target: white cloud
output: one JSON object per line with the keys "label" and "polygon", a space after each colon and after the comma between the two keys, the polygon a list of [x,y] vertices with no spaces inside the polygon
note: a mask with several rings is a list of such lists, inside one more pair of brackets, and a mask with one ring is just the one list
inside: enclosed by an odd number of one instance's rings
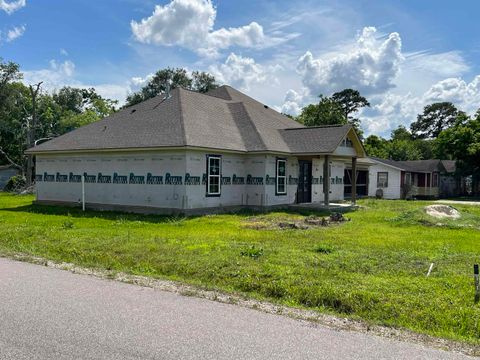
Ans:
{"label": "white cloud", "polygon": [[152,15],[139,21],[131,20],[131,28],[135,39],[141,43],[170,46],[177,45],[194,51],[204,56],[217,56],[219,50],[235,46],[251,48],[261,48],[273,45],[292,38],[292,36],[282,37],[270,37],[265,34],[262,26],[255,22],[240,27],[222,28],[217,30],[213,29],[216,17],[216,10],[210,0],[173,0],[166,5],[156,5]]}
{"label": "white cloud", "polygon": [[469,83],[460,78],[449,78],[441,81],[435,84],[425,93],[423,98],[426,102],[443,101],[449,101],[454,103],[461,107],[462,110],[469,112],[476,111],[480,106],[480,75],[478,75]]}
{"label": "white cloud", "polygon": [[69,55],[67,51],[68,50],[66,50],[62,48],[60,50],[60,54],[64,56],[68,56]]}
{"label": "white cloud", "polygon": [[59,63],[52,59],[49,63],[49,68],[43,69],[38,70],[24,71],[24,78],[26,83],[29,84],[37,83],[42,81],[44,88],[51,90],[70,84],[73,80],[73,76],[75,71],[75,64],[68,60],[62,63]]}
{"label": "white cloud", "polygon": [[373,133],[388,136],[392,130],[400,125],[409,127],[411,122],[415,121],[418,114],[422,112],[424,107],[429,104],[446,101],[451,102],[458,108],[470,114],[474,114],[480,107],[480,75],[477,75],[470,83],[460,78],[448,78],[440,81],[432,85],[429,89],[419,96],[415,96],[410,93],[403,95],[389,93],[374,100],[376,103],[371,110],[366,110],[362,117],[362,122],[367,133]]}
{"label": "white cloud", "polygon": [[63,62],[58,62],[55,60],[50,60],[48,68],[37,70],[30,70],[24,71],[24,80],[26,84],[35,84],[43,81],[42,89],[49,91],[54,91],[66,86],[85,88],[95,88],[100,95],[106,98],[118,100],[120,105],[124,103],[127,95],[131,92],[130,83],[128,81],[123,84],[98,84],[94,85],[90,84],[86,84],[76,78],[76,65],[71,61],[67,60]]}
{"label": "white cloud", "polygon": [[6,36],[6,40],[7,42],[11,42],[17,39],[23,35],[26,30],[26,26],[25,25],[21,25],[23,26],[14,27],[7,32]]}
{"label": "white cloud", "polygon": [[288,90],[285,96],[284,102],[281,108],[281,112],[295,116],[300,114],[302,108],[307,102],[310,98],[307,89],[303,88],[300,93],[292,89]]}
{"label": "white cloud", "polygon": [[472,114],[480,105],[480,76],[475,77],[470,83],[461,78],[470,71],[470,67],[460,51],[451,51],[440,53],[429,51],[420,51],[413,53],[401,54],[401,37],[397,32],[386,35],[379,34],[374,27],[365,27],[354,43],[345,41],[325,51],[316,58],[308,51],[297,61],[297,72],[303,85],[287,92],[281,110],[292,115],[297,115],[305,105],[315,102],[319,94],[330,95],[334,92],[347,88],[358,89],[371,103],[373,107],[362,110],[359,114],[367,135],[373,133],[388,137],[390,132],[399,125],[409,126],[423,110],[423,106],[440,101],[451,101],[460,109]]}
{"label": "white cloud", "polygon": [[245,57],[231,53],[227,58],[223,64],[218,64],[210,66],[209,70],[216,78],[218,82],[227,84],[244,91],[249,91],[251,87],[257,84],[265,83],[268,81],[270,85],[278,81],[273,74],[278,70],[278,66],[264,66],[256,62],[253,58]]}
{"label": "white cloud", "polygon": [[404,67],[419,73],[422,72],[426,72],[443,78],[457,76],[470,70],[470,66],[466,62],[462,55],[459,51],[450,51],[441,53],[421,52],[405,55],[406,59]]}
{"label": "white cloud", "polygon": [[10,0],[12,1],[4,0],[0,0],[0,10],[4,10],[7,14],[11,14],[16,11],[26,6],[26,0]]}
{"label": "white cloud", "polygon": [[327,95],[345,88],[354,88],[366,95],[384,92],[394,87],[394,80],[398,73],[403,57],[401,53],[401,39],[399,33],[392,33],[383,41],[376,37],[376,29],[372,27],[365,27],[357,39],[356,43],[346,52],[334,53],[324,57],[314,58],[311,52],[307,51],[298,61],[297,70],[301,76],[304,86],[314,95],[323,94]]}
{"label": "white cloud", "polygon": [[141,87],[147,84],[154,76],[154,75],[155,74],[151,73],[146,76],[142,78],[143,77],[132,77],[130,80],[133,86],[137,87]]}

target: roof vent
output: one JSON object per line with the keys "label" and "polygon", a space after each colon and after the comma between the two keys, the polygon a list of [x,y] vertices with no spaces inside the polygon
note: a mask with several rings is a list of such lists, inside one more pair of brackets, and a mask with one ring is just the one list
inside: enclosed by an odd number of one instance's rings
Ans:
{"label": "roof vent", "polygon": [[172,83],[173,83],[171,79],[168,79],[166,85],[165,92],[165,96],[164,98],[165,100],[170,98],[171,96],[171,91]]}
{"label": "roof vent", "polygon": [[130,113],[132,114],[137,111],[135,110],[137,109],[132,109]]}
{"label": "roof vent", "polygon": [[264,105],[264,108],[267,109],[270,107],[268,105]]}

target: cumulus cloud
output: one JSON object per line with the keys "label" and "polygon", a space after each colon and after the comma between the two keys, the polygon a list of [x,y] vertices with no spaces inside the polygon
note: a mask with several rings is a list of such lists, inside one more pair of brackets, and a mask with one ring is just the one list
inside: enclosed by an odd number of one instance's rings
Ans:
{"label": "cumulus cloud", "polygon": [[306,89],[304,88],[299,92],[292,89],[288,90],[285,96],[283,104],[281,108],[281,112],[295,116],[299,115],[303,106],[308,101],[310,97]]}
{"label": "cumulus cloud", "polygon": [[372,106],[362,110],[359,114],[367,134],[375,133],[384,136],[389,136],[391,131],[399,125],[409,126],[423,110],[424,106],[435,102],[450,101],[460,109],[472,115],[480,106],[480,74],[469,82],[461,78],[472,69],[459,51],[451,51],[440,53],[434,53],[430,51],[419,51],[415,53],[401,54],[401,38],[397,32],[386,35],[379,34],[374,27],[366,27],[359,34],[355,42],[346,42],[315,58],[309,50],[297,61],[297,71],[304,86],[299,89],[287,91],[281,110],[292,115],[297,115],[305,105],[315,102],[319,94],[330,95],[334,92],[347,88],[357,89],[368,98]]}
{"label": "cumulus cloud", "polygon": [[478,75],[469,83],[460,78],[449,78],[441,81],[433,85],[423,96],[425,102],[448,101],[455,103],[463,110],[470,112],[476,111],[480,106],[480,75]]}
{"label": "cumulus cloud", "polygon": [[14,27],[7,32],[6,36],[6,40],[7,42],[11,42],[22,36],[26,30],[26,26],[25,25],[21,25],[23,26]]}
{"label": "cumulus cloud", "polygon": [[362,119],[365,130],[369,133],[380,134],[384,136],[388,136],[392,130],[400,125],[409,127],[411,123],[416,120],[417,114],[421,113],[426,105],[438,102],[442,102],[446,101],[451,102],[460,109],[471,115],[475,113],[480,107],[480,75],[477,75],[470,83],[460,78],[448,78],[437,82],[422,94],[418,96],[408,93],[404,95],[388,93],[373,100],[376,102],[372,109],[366,110]]}
{"label": "cumulus cloud", "polygon": [[222,28],[217,30],[213,29],[216,17],[216,10],[210,0],[173,0],[165,5],[156,5],[152,15],[139,21],[131,20],[131,29],[135,39],[141,43],[170,46],[177,45],[194,51],[205,56],[217,56],[219,50],[235,46],[253,48],[260,48],[273,45],[290,38],[283,39],[278,37],[274,38],[270,37],[265,34],[262,26],[255,22],[240,27]]}
{"label": "cumulus cloud", "polygon": [[16,11],[26,6],[26,0],[13,0],[9,1],[5,0],[0,0],[0,10],[2,10],[8,14],[11,14]]}
{"label": "cumulus cloud", "polygon": [[224,63],[210,66],[209,70],[216,78],[218,82],[227,84],[244,91],[249,91],[252,86],[270,81],[270,83],[277,81],[273,73],[278,70],[278,66],[265,66],[258,63],[252,58],[242,56],[231,53],[227,58]]}
{"label": "cumulus cloud", "polygon": [[376,37],[376,28],[366,26],[358,37],[354,46],[347,52],[342,52],[323,58],[315,58],[309,50],[298,60],[297,71],[301,75],[303,84],[313,94],[328,94],[347,88],[355,88],[365,95],[383,92],[395,86],[393,81],[397,75],[403,58],[401,51],[401,39],[399,33],[392,33],[383,41]]}

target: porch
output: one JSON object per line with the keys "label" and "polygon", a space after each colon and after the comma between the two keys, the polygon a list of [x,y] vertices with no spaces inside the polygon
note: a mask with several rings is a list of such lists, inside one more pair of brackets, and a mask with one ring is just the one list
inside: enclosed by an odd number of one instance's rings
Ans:
{"label": "porch", "polygon": [[315,208],[341,210],[351,205],[343,202],[349,200],[351,204],[355,205],[357,198],[368,196],[368,179],[369,177],[368,168],[370,164],[367,159],[354,157],[325,155],[307,157],[303,156],[298,158],[299,166],[298,179],[296,197],[294,206],[310,209]]}
{"label": "porch", "polygon": [[403,174],[402,183],[406,190],[406,198],[418,197],[431,198],[438,198],[440,194],[439,187],[439,176],[438,172],[425,173],[415,172],[407,172]]}

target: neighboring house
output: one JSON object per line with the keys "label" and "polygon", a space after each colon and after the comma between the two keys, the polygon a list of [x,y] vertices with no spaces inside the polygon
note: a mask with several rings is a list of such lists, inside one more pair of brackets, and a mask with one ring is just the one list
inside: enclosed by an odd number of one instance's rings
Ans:
{"label": "neighboring house", "polygon": [[[217,209],[247,207],[265,208],[298,203],[342,201],[346,190],[343,181],[347,170],[357,169],[357,158],[366,158],[365,151],[351,125],[308,128],[228,86],[223,86],[204,94],[177,88],[168,97],[160,96],[122,110],[102,120],[78,129],[26,151],[36,156],[36,185],[38,203],[77,204],[82,200],[82,176],[85,180],[85,196],[87,207],[147,212],[194,212]],[[364,161],[358,163],[365,167]]]}
{"label": "neighboring house", "polygon": [[10,178],[18,174],[19,172],[17,169],[9,165],[0,165],[0,191],[2,191]]}
{"label": "neighboring house", "polygon": [[455,175],[456,168],[454,160],[435,160],[396,161],[377,158],[370,158],[376,163],[370,169],[370,182],[369,193],[373,197],[379,189],[383,192],[383,197],[388,199],[411,198],[430,198],[449,197],[461,195],[464,192],[463,179]]}

